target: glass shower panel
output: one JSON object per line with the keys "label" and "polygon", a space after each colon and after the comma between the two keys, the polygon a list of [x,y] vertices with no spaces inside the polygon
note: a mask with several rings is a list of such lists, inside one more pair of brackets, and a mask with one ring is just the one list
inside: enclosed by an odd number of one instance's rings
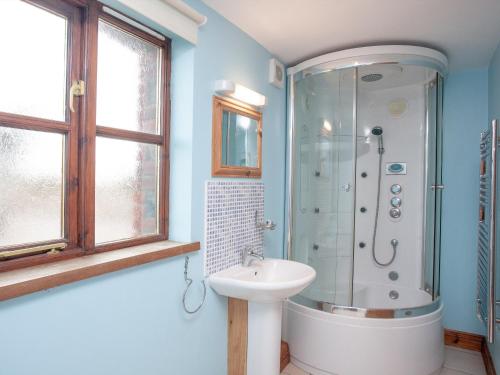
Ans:
{"label": "glass shower panel", "polygon": [[[443,144],[443,89],[444,81],[442,76],[438,74],[437,81],[437,113],[436,126],[437,124],[436,137],[436,182],[439,186],[443,184],[442,177],[442,166]],[[440,296],[440,270],[441,248],[441,218],[442,196],[443,190],[440,189],[436,197],[435,224],[435,241],[434,262],[433,285],[433,298],[435,299]]]}
{"label": "glass shower panel", "polygon": [[440,94],[438,90],[441,90],[439,78],[437,77],[426,85],[427,114],[426,123],[427,129],[425,171],[425,203],[423,265],[422,288],[435,298],[439,295],[439,285],[436,283],[439,278],[440,217],[441,181],[441,127]]}
{"label": "glass shower panel", "polygon": [[295,83],[294,108],[294,136],[293,153],[294,157],[292,218],[294,229],[292,236],[291,259],[308,264],[316,270],[317,277],[313,284],[303,292],[302,296],[314,301],[347,305],[351,303],[352,285],[354,194],[355,143],[353,137],[355,96],[355,68],[308,76]]}

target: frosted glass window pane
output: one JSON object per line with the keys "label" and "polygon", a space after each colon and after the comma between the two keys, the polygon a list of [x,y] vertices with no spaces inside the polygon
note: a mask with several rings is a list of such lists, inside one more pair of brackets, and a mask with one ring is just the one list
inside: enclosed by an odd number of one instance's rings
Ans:
{"label": "frosted glass window pane", "polygon": [[159,80],[161,48],[113,26],[101,20],[99,24],[98,49],[97,104],[97,125],[144,132],[158,134],[160,116],[158,103],[160,79]]}
{"label": "frosted glass window pane", "polygon": [[67,26],[66,19],[42,9],[18,0],[0,0],[0,42],[2,58],[0,60],[0,111],[54,120],[65,121],[65,115],[67,43],[66,34]]}
{"label": "frosted glass window pane", "polygon": [[96,180],[95,203],[95,237],[98,244],[150,235],[158,233],[158,159],[159,146],[128,141],[97,137],[96,146]]}
{"label": "frosted glass window pane", "polygon": [[64,136],[59,134],[0,127],[0,247],[34,242],[58,239],[64,237],[63,226],[63,196],[64,184],[63,180],[64,160]]}

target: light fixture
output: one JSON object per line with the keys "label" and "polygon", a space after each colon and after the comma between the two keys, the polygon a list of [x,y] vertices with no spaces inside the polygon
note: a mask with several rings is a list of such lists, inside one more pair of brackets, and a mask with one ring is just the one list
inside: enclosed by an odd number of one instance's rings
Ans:
{"label": "light fixture", "polygon": [[221,95],[228,96],[240,101],[256,107],[261,107],[266,105],[266,98],[265,96],[246,87],[232,81],[226,80],[219,80],[215,82],[215,91]]}
{"label": "light fixture", "polygon": [[324,120],[323,123],[323,127],[327,132],[331,132],[332,130],[332,125],[328,120]]}

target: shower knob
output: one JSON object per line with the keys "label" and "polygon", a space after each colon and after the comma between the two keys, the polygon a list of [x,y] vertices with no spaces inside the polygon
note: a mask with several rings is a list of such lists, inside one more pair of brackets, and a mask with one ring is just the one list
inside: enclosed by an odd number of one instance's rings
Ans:
{"label": "shower knob", "polygon": [[401,185],[397,184],[393,184],[390,189],[392,194],[397,194],[401,193],[402,189]]}
{"label": "shower knob", "polygon": [[389,211],[390,217],[395,219],[400,218],[401,214],[401,210],[397,208],[393,208]]}
{"label": "shower knob", "polygon": [[392,207],[393,207],[397,208],[401,206],[402,200],[401,202],[401,198],[397,197],[393,197],[390,202]]}

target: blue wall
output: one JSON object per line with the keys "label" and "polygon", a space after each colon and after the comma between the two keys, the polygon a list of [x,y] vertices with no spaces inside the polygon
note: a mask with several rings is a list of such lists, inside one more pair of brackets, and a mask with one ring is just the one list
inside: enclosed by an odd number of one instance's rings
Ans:
{"label": "blue wall", "polygon": [[489,70],[489,107],[488,105],[489,118],[491,119],[495,118],[500,119],[500,45],[499,45],[490,63]]}
{"label": "blue wall", "polygon": [[[220,79],[231,79],[267,96],[268,103],[263,112],[263,181],[265,185],[265,217],[278,223],[277,230],[265,233],[265,252],[267,256],[282,257],[283,245],[283,224],[285,177],[286,105],[286,94],[284,89],[279,89],[267,83],[269,61],[271,57],[268,52],[234,26],[197,0],[187,2],[209,16],[209,23],[201,29],[199,44],[195,51],[196,60],[194,85],[194,129],[193,148],[198,155],[193,166],[193,208],[197,213],[193,215],[193,232],[195,237],[201,238],[203,231],[203,216],[199,211],[204,205],[204,182],[210,178],[211,164],[211,135],[212,127],[211,109],[214,81]],[[207,32],[213,27],[218,32]]]}
{"label": "blue wall", "polygon": [[[226,300],[209,290],[205,305],[198,315],[188,316],[181,310],[181,298],[184,287],[182,256],[29,295],[0,303],[0,374],[17,375],[47,374],[54,375],[102,375],[106,374],[135,375],[140,374],[221,375],[226,373],[226,339],[227,309]],[[266,256],[282,257],[283,242],[285,123],[285,90],[280,90],[267,83],[269,53],[252,39],[198,0],[191,0],[189,4],[208,16],[208,23],[200,29],[198,45],[194,48],[181,40],[173,40],[172,105],[171,238],[179,240],[203,240],[204,184],[210,178],[211,133],[211,102],[214,80],[223,78],[236,81],[266,95],[269,103],[263,113],[263,181],[265,185],[265,215],[278,223],[278,230],[265,235]],[[197,283],[202,277],[202,252],[191,255],[190,275]],[[200,290],[193,292],[191,303],[197,303]],[[125,12],[114,0],[105,0]]]}
{"label": "blue wall", "polygon": [[445,82],[444,93],[443,128],[443,180],[445,187],[443,195],[442,220],[441,293],[444,304],[444,324],[446,328],[483,334],[485,329],[477,319],[475,311],[476,287],[476,270],[478,199],[479,186],[478,182],[479,164],[479,133],[488,127],[488,69],[468,70],[449,74]]}
{"label": "blue wall", "polygon": [[[226,373],[226,300],[209,291],[205,305],[198,315],[186,316],[181,309],[183,258],[177,257],[126,270],[0,303],[0,374],[17,375],[47,374],[56,375],[146,374],[219,375]],[[188,0],[189,4],[208,16],[208,23],[200,29],[198,46],[194,47],[178,39],[173,40],[171,172],[171,238],[179,240],[203,240],[204,183],[210,176],[211,132],[211,99],[214,81],[222,78],[234,80],[266,95],[269,103],[264,111],[263,162],[263,180],[265,184],[265,216],[278,222],[278,230],[265,235],[266,256],[282,257],[284,221],[285,92],[267,84],[268,52],[247,35],[198,0]],[[480,69],[451,73],[446,80],[444,104],[444,181],[446,188],[443,198],[442,279],[441,293],[445,304],[445,327],[483,334],[483,328],[475,317],[475,299],[478,149],[478,133],[488,124],[488,69]],[[498,50],[490,68],[490,115],[500,116],[500,53]],[[192,260],[190,273],[195,282],[202,279],[202,252],[191,255]],[[191,302],[197,302],[200,290],[193,292]],[[115,0],[105,0],[109,4],[119,8]],[[500,349],[493,348],[500,363]]]}

